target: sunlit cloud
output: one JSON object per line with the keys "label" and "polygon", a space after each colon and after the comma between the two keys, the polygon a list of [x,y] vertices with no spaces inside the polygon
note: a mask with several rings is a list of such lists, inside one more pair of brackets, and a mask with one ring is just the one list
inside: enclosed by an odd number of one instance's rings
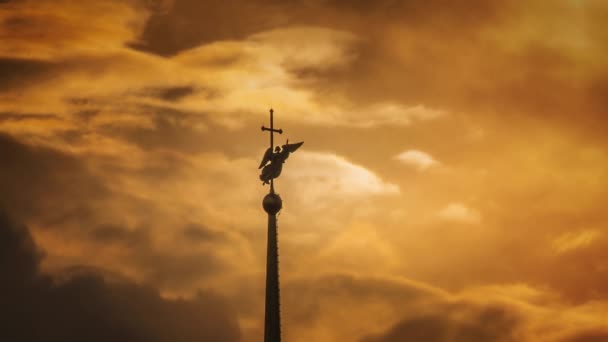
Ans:
{"label": "sunlit cloud", "polygon": [[449,222],[460,223],[473,224],[477,224],[481,222],[481,215],[478,211],[474,209],[469,207],[462,203],[455,202],[449,204],[438,212],[438,217],[443,220]]}
{"label": "sunlit cloud", "polygon": [[363,195],[390,194],[397,194],[401,191],[398,186],[387,182],[383,180],[376,174],[362,166],[355,164],[340,156],[331,153],[313,152],[306,151],[293,158],[295,160],[289,166],[291,170],[288,175],[289,179],[298,180],[299,183],[306,184],[306,187],[310,192],[303,196],[315,200],[324,194]]}
{"label": "sunlit cloud", "polygon": [[420,171],[424,171],[428,169],[433,166],[439,165],[439,162],[433,158],[430,154],[419,150],[407,150],[395,156],[394,158],[404,164],[412,167]]}

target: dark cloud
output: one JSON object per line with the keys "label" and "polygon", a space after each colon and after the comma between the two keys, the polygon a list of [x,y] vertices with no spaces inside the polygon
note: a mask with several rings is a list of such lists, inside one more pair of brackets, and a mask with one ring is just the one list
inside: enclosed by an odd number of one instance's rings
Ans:
{"label": "dark cloud", "polygon": [[4,113],[0,113],[0,122],[13,121],[17,121],[40,120],[50,120],[59,119],[58,115],[50,114],[24,114]]}
{"label": "dark cloud", "polygon": [[414,315],[397,323],[386,332],[378,336],[363,338],[361,342],[391,342],[414,341],[443,342],[451,341],[468,342],[497,341],[496,342],[518,341],[522,340],[517,331],[521,322],[519,317],[513,312],[504,307],[496,306],[479,307],[470,304],[453,307],[446,307],[446,310],[432,314]]}
{"label": "dark cloud", "polygon": [[190,152],[199,151],[209,146],[209,137],[203,130],[192,127],[197,124],[205,126],[207,122],[205,115],[200,115],[168,109],[148,108],[146,110],[150,119],[154,125],[150,127],[123,127],[110,124],[100,127],[100,131],[105,134],[123,139],[146,150],[167,149]]}
{"label": "dark cloud", "polygon": [[91,231],[91,238],[96,241],[103,244],[120,243],[124,244],[132,248],[137,246],[146,245],[150,243],[148,231],[141,229],[129,230],[117,225],[106,224],[108,225],[102,225],[96,228]]}
{"label": "dark cloud", "polygon": [[379,102],[397,99],[408,104],[422,103],[435,108],[449,108],[456,111],[467,110],[475,113],[500,110],[509,114],[548,116],[563,116],[571,114],[574,108],[585,106],[586,94],[578,88],[574,78],[569,77],[567,71],[577,67],[577,62],[561,50],[547,46],[542,42],[534,41],[514,51],[501,41],[488,40],[486,29],[478,27],[470,32],[463,32],[461,27],[443,32],[434,32],[431,26],[422,31],[405,23],[396,23],[399,32],[388,38],[383,30],[362,33],[369,38],[358,45],[357,58],[350,66],[319,79],[317,87],[326,88],[329,93],[341,93],[363,102]]}
{"label": "dark cloud", "polygon": [[[105,135],[113,137],[135,145],[147,151],[162,150],[171,150],[186,153],[215,152],[221,145],[222,152],[230,157],[252,155],[258,152],[255,145],[250,143],[241,143],[241,141],[256,141],[259,137],[259,131],[252,130],[231,129],[213,122],[209,113],[196,113],[153,107],[147,107],[143,109],[147,114],[149,120],[154,124],[149,127],[128,127],[110,124],[99,127],[99,131]],[[142,176],[147,177],[151,175],[161,177],[175,171],[175,160],[168,160],[162,164],[167,168],[161,167],[154,170],[150,167]],[[262,125],[264,120],[256,121],[249,119],[243,124],[248,127]]]}
{"label": "dark cloud", "polygon": [[21,220],[38,219],[51,226],[69,218],[90,217],[92,208],[87,204],[95,199],[104,198],[112,194],[100,179],[92,174],[85,163],[77,157],[49,148],[26,145],[5,134],[0,134],[0,162],[3,166],[0,170],[0,203],[13,215]]}
{"label": "dark cloud", "polygon": [[232,0],[217,2],[213,2],[190,0],[175,0],[168,11],[160,11],[150,17],[141,36],[141,41],[131,44],[135,48],[166,56],[172,55],[180,51],[194,47],[200,44],[222,40],[238,39],[255,32],[276,27],[283,19],[274,6],[270,6],[269,2],[259,1],[244,1]]}
{"label": "dark cloud", "polygon": [[183,230],[183,234],[185,238],[194,242],[211,242],[225,239],[225,234],[220,231],[213,230],[203,225],[199,224],[191,224],[186,226]]}
{"label": "dark cloud", "polygon": [[[7,214],[3,211],[0,211],[0,269],[4,275],[0,284],[4,289],[11,289],[13,285],[26,284],[30,282],[37,277],[38,271],[38,266],[42,256],[41,252],[36,247],[34,241],[25,227],[9,221]],[[7,295],[2,291],[2,297]]]}
{"label": "dark cloud", "polygon": [[0,270],[3,280],[0,284],[0,317],[4,327],[0,333],[0,339],[10,341],[195,341],[238,341],[240,337],[238,325],[232,313],[223,299],[208,293],[201,293],[192,300],[181,299],[169,300],[162,298],[155,289],[125,281],[107,280],[94,272],[75,274],[60,281],[38,272],[40,256],[26,228],[10,221],[5,214],[0,214]]}
{"label": "dark cloud", "polygon": [[[415,341],[446,342],[525,341],[531,316],[526,312],[511,304],[487,298],[479,300],[450,297],[438,290],[419,283],[395,282],[387,279],[368,277],[358,277],[342,274],[334,274],[311,279],[292,280],[284,284],[282,291],[284,298],[284,304],[287,308],[285,320],[287,325],[310,326],[326,326],[339,323],[334,320],[334,316],[339,317],[344,309],[352,310],[352,319],[356,320],[360,330],[360,342],[392,342]],[[378,322],[385,327],[380,317],[395,323],[381,333],[373,335],[368,334]],[[388,312],[374,311],[383,307],[393,308]],[[342,336],[337,328],[334,338]]]}
{"label": "dark cloud", "polygon": [[[158,223],[153,218],[143,219],[153,214],[155,218],[168,219],[155,203],[120,192],[110,191],[106,183],[112,181],[112,177],[136,176],[142,179],[148,179],[153,183],[171,176],[176,170],[175,160],[166,160],[167,166],[147,166],[144,170],[136,171],[110,167],[104,172],[108,177],[92,174],[85,160],[50,148],[29,146],[5,135],[0,135],[0,154],[4,167],[0,169],[0,203],[19,220],[33,224],[43,229],[49,229],[59,232],[66,240],[93,243],[98,253],[102,253],[111,247],[124,258],[123,264],[133,267],[149,281],[154,281],[159,288],[176,288],[192,290],[193,284],[222,270],[225,265],[215,254],[215,248],[232,240],[227,235],[207,229],[203,225],[180,223],[180,219],[164,221],[173,223]],[[176,253],[171,249],[159,247],[152,236],[156,230],[171,231],[173,224],[184,227],[174,242],[178,244],[185,243],[184,236],[196,245],[204,241],[214,242],[202,249],[194,248]],[[125,224],[125,217],[138,217],[137,224]],[[118,203],[119,209],[114,208]]]}
{"label": "dark cloud", "polygon": [[393,283],[382,279],[377,279],[370,277],[361,277],[345,274],[332,274],[308,279],[296,279],[282,284],[282,299],[285,306],[290,308],[290,315],[287,319],[299,324],[316,320],[325,308],[323,303],[332,301],[341,296],[348,299],[355,299],[362,302],[393,300],[399,299],[404,305],[415,306],[415,304],[430,298],[434,301],[438,295],[433,290],[412,284]]}
{"label": "dark cloud", "polygon": [[[147,281],[151,282],[160,288],[183,289],[192,290],[192,285],[203,279],[217,275],[221,270],[226,269],[226,265],[214,253],[216,247],[229,243],[230,239],[223,233],[210,230],[199,224],[189,224],[181,230],[182,236],[178,236],[177,243],[184,242],[180,237],[188,238],[190,248],[177,252],[171,250],[167,251],[156,246],[152,237],[151,227],[129,228],[114,224],[105,224],[91,230],[89,237],[94,242],[102,249],[108,247],[119,247],[128,259],[125,263],[130,265],[144,275]],[[210,242],[214,244],[205,244],[203,248],[195,248],[205,242]]]}
{"label": "dark cloud", "polygon": [[42,81],[50,77],[54,74],[53,72],[57,66],[57,63],[40,60],[32,59],[0,58],[0,74],[2,77],[0,80],[0,90],[5,91],[29,85],[38,81]]}
{"label": "dark cloud", "polygon": [[217,276],[229,268],[213,253],[218,246],[208,247],[203,250],[186,250],[179,253],[169,253],[165,251],[160,251],[152,249],[143,249],[134,254],[134,258],[139,259],[139,264],[137,268],[145,273],[146,278],[160,288],[165,288],[187,290],[191,290],[194,284],[202,280],[209,279]]}
{"label": "dark cloud", "polygon": [[595,329],[584,330],[580,332],[574,333],[564,338],[559,340],[559,342],[603,342],[608,340],[608,329],[603,327],[599,327]]}
{"label": "dark cloud", "polygon": [[[442,31],[446,34],[455,33],[454,29],[461,31],[465,29],[478,27],[479,25],[500,19],[504,14],[509,12],[510,1],[505,1],[498,3],[479,0],[471,1],[466,4],[445,0],[433,0],[429,1],[421,0],[384,0],[371,2],[363,0],[350,1],[346,0],[319,1],[319,4],[336,8],[342,12],[346,10],[365,15],[372,18],[382,18],[386,20],[403,22],[413,27]],[[444,31],[449,28],[452,32]],[[306,4],[305,0],[300,2]]]}
{"label": "dark cloud", "polygon": [[288,25],[317,25],[364,33],[375,29],[379,23],[400,21],[414,27],[441,31],[448,35],[498,19],[507,6],[506,2],[499,6],[494,3],[480,1],[464,6],[458,3],[443,0],[425,1],[397,1],[387,0],[370,2],[366,1],[348,1],[340,0],[318,1],[301,0],[288,2],[272,0],[207,2],[188,0],[175,0],[169,8],[157,11],[148,21],[139,41],[131,44],[135,48],[166,56],[174,54],[201,44],[215,41],[241,39],[251,34]]}
{"label": "dark cloud", "polygon": [[176,101],[186,96],[194,93],[194,88],[191,86],[182,86],[178,87],[175,87],[164,89],[160,91],[159,96],[162,99],[169,101]]}
{"label": "dark cloud", "polygon": [[[192,95],[196,93],[203,94],[211,98],[214,92],[210,89],[203,89],[190,85],[185,84],[185,85],[170,86],[164,87],[153,87],[139,91],[131,92],[133,93],[128,95],[134,95],[140,97],[149,97],[162,100],[169,102],[178,102],[185,97]],[[81,104],[82,100],[86,101],[86,99],[79,99],[77,98],[72,100],[74,104]],[[153,107],[142,106],[142,109],[153,109]]]}

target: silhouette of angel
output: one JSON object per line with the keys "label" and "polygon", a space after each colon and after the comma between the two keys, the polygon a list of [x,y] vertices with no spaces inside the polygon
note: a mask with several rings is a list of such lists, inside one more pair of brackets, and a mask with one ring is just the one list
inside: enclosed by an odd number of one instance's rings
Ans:
{"label": "silhouette of angel", "polygon": [[259,167],[262,171],[260,175],[260,180],[263,181],[263,184],[269,184],[271,180],[276,178],[280,176],[282,170],[282,166],[285,161],[289,156],[289,154],[295,152],[304,142],[289,144],[287,139],[286,144],[282,145],[282,148],[278,146],[275,147],[275,151],[273,152],[271,147],[267,149],[264,155],[261,163]]}

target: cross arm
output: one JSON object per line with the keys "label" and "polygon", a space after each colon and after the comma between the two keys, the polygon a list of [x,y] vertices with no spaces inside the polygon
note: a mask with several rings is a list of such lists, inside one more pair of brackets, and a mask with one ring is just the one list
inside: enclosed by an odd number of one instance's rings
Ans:
{"label": "cross arm", "polygon": [[277,133],[282,134],[283,132],[283,130],[281,129],[268,128],[263,126],[261,128],[262,131],[268,131]]}

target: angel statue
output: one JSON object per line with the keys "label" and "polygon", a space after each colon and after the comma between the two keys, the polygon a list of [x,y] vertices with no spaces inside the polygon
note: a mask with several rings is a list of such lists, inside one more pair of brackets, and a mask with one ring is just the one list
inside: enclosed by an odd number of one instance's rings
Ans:
{"label": "angel statue", "polygon": [[269,184],[271,180],[280,176],[282,170],[282,166],[285,161],[289,156],[289,154],[294,152],[304,143],[302,142],[291,144],[287,140],[286,144],[282,145],[282,147],[276,146],[274,153],[271,146],[267,149],[264,155],[261,163],[259,167],[262,171],[260,175],[260,180],[263,181],[263,184]]}

